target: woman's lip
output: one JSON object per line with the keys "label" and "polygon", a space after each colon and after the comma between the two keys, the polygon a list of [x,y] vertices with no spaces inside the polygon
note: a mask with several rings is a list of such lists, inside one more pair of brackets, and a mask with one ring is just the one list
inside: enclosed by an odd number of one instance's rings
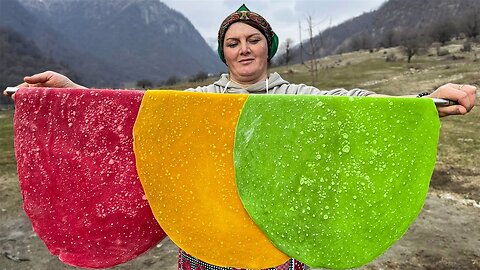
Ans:
{"label": "woman's lip", "polygon": [[248,58],[250,59],[245,59],[238,61],[241,63],[250,63],[254,61],[254,59],[252,58]]}

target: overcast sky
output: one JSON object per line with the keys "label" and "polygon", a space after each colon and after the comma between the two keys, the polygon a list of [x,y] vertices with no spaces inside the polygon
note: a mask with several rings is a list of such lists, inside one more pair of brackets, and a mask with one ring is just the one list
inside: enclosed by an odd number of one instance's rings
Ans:
{"label": "overcast sky", "polygon": [[334,26],[344,21],[370,11],[378,9],[386,0],[237,0],[161,0],[171,8],[180,12],[188,18],[208,43],[209,45],[216,44],[216,38],[219,27],[224,18],[234,11],[244,3],[250,10],[258,13],[265,17],[279,37],[281,44],[289,37],[296,43],[299,41],[299,20],[302,24],[302,39],[306,38],[308,34],[306,30],[306,16],[311,15],[316,26],[314,34],[330,26]]}

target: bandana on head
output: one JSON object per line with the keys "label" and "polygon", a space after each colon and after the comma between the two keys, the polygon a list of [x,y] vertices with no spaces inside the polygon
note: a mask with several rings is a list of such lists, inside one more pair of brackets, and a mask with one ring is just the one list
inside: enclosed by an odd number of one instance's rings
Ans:
{"label": "bandana on head", "polygon": [[251,26],[257,29],[266,37],[268,46],[268,60],[270,60],[275,54],[278,48],[278,37],[273,31],[269,23],[260,15],[254,12],[252,12],[243,4],[237,11],[229,15],[222,23],[219,30],[218,35],[218,54],[221,60],[226,63],[223,51],[223,44],[226,32],[232,24],[240,21],[245,22]]}

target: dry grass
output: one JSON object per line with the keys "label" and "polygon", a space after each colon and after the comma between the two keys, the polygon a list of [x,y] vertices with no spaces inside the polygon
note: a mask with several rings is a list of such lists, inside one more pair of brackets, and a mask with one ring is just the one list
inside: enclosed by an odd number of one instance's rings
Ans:
{"label": "dry grass", "polygon": [[13,110],[7,111],[0,111],[0,174],[9,174],[16,173],[16,163],[13,144]]}

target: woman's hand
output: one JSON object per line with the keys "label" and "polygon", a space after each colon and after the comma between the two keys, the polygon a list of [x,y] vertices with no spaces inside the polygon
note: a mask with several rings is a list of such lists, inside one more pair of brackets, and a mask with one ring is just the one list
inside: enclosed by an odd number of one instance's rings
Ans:
{"label": "woman's hand", "polygon": [[463,85],[448,83],[438,88],[432,93],[425,97],[448,99],[453,101],[457,101],[458,105],[454,105],[443,107],[437,107],[438,111],[440,117],[451,115],[463,115],[467,113],[472,110],[475,105],[476,93],[477,87],[470,85]]}
{"label": "woman's hand", "polygon": [[[42,87],[63,88],[87,88],[75,83],[65,76],[56,72],[50,71],[46,71],[41,73],[40,73],[29,76],[24,77],[24,82],[16,87],[18,88],[35,87]],[[12,99],[14,99],[14,95],[12,95]],[[5,96],[8,94],[4,92]]]}
{"label": "woman's hand", "polygon": [[86,88],[77,84],[72,81],[67,77],[61,74],[51,71],[47,71],[40,73],[29,76],[24,77],[24,82],[16,87],[43,87],[64,88]]}

